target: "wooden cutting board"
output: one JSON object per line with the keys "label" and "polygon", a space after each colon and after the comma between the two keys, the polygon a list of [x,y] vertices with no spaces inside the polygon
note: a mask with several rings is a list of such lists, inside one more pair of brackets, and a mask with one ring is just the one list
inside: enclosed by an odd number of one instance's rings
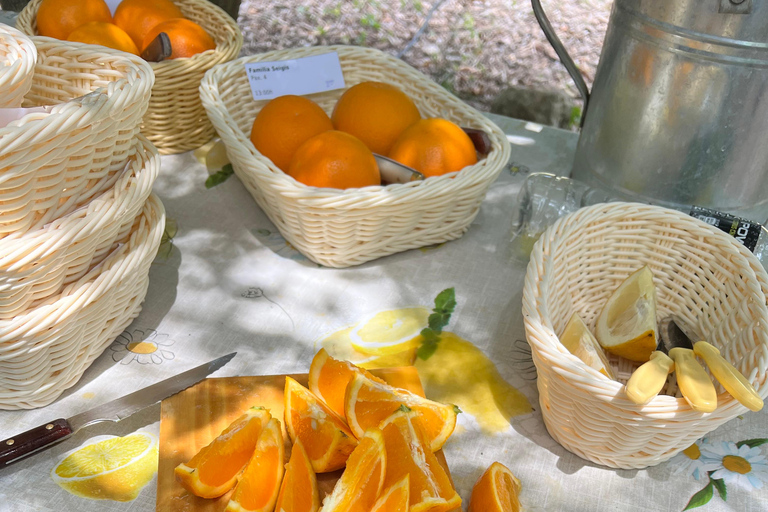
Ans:
{"label": "wooden cutting board", "polygon": [[[189,461],[197,452],[220,434],[228,425],[252,406],[263,406],[269,409],[274,417],[280,419],[283,429],[286,463],[290,455],[290,441],[283,422],[284,406],[283,393],[286,375],[220,378],[210,378],[167,399],[162,402],[159,447],[159,457],[156,512],[220,512],[224,510],[231,493],[214,500],[203,499],[190,494],[175,480],[174,469],[180,463]],[[404,388],[422,396],[424,392],[417,372],[414,367],[379,369],[372,372],[393,386]],[[342,471],[317,475],[321,499],[331,491]],[[435,455],[450,477],[442,450]],[[307,375],[290,375],[303,385],[307,386]]]}

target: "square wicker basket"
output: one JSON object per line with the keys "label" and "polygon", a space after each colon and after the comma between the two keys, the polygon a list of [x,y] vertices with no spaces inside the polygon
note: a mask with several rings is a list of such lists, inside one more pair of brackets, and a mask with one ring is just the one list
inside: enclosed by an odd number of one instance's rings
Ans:
{"label": "square wicker basket", "polygon": [[671,378],[664,392],[642,407],[627,399],[623,386],[638,364],[620,359],[612,359],[619,380],[612,380],[593,369],[568,352],[558,339],[572,313],[577,311],[591,329],[610,294],[629,274],[647,264],[652,270],[657,293],[657,321],[671,314],[680,318],[702,338],[718,348],[724,357],[746,376],[763,399],[768,395],[768,309],[768,275],[757,258],[731,236],[683,213],[659,207],[630,203],[607,203],[585,208],[558,220],[535,244],[527,272],[523,296],[523,311],[526,333],[538,374],[539,397],[545,424],[552,437],[568,450],[593,462],[617,468],[642,468],[664,462],[707,433],[748,410],[715,383],[718,388],[718,408],[710,414],[694,411],[676,391]]}
{"label": "square wicker basket", "polygon": [[[278,51],[242,58],[217,66],[205,74],[200,89],[201,98],[211,120],[227,148],[228,155],[239,178],[286,239],[311,260],[330,267],[346,267],[407,250],[458,238],[465,232],[476,215],[489,187],[507,163],[510,155],[510,146],[504,133],[488,119],[400,60],[375,49],[344,46],[329,46]],[[267,101],[254,101],[243,65],[256,62],[293,59],[337,51],[347,87],[366,81],[380,81],[396,85],[415,101],[423,117],[444,117],[464,127],[482,129],[490,136],[492,148],[487,157],[459,172],[418,182],[342,190],[310,187],[300,183],[284,173],[255,149],[249,138],[253,119]],[[344,90],[336,90],[308,96],[329,113]]]}
{"label": "square wicker basket", "polygon": [[[200,101],[198,90],[204,73],[217,64],[232,60],[239,54],[243,41],[241,32],[235,21],[222,9],[207,0],[173,0],[187,18],[201,25],[216,42],[216,48],[188,58],[176,59],[150,64],[155,76],[150,102],[140,130],[158,149],[163,154],[175,154],[198,148],[213,138],[215,132]],[[16,25],[24,34],[37,35],[36,13],[42,0],[32,0],[19,15]]]}

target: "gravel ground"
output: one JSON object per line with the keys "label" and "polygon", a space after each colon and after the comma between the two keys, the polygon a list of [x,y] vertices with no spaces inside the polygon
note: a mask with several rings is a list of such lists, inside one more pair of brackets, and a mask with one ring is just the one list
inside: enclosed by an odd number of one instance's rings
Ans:
{"label": "gravel ground", "polygon": [[[447,89],[480,109],[488,110],[492,100],[508,85],[559,91],[573,97],[579,96],[571,79],[546,40],[533,14],[530,2],[525,0],[320,0],[298,2],[289,0],[243,0],[240,9],[239,23],[245,35],[243,54],[251,54],[290,47],[341,44],[368,46],[398,55],[422,26],[431,8],[437,6],[422,35],[402,56],[406,62],[430,76]],[[590,85],[593,79],[610,11],[610,0],[544,0],[543,5],[552,24]]]}

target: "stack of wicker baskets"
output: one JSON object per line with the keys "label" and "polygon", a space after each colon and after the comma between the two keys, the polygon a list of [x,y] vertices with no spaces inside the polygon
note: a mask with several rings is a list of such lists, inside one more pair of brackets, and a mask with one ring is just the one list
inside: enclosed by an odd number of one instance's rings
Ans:
{"label": "stack of wicker baskets", "polygon": [[[147,108],[154,79],[151,67],[140,58],[109,49],[39,37],[28,38],[15,34],[25,42],[12,47],[36,48],[36,61],[22,107],[38,107],[0,129],[0,410],[46,406],[77,381],[88,366],[138,313],[147,288],[149,267],[157,251],[164,228],[164,209],[150,190],[159,170],[159,152],[138,131]],[[4,98],[6,83],[0,79],[0,98]],[[1,55],[5,39],[0,39]]]}

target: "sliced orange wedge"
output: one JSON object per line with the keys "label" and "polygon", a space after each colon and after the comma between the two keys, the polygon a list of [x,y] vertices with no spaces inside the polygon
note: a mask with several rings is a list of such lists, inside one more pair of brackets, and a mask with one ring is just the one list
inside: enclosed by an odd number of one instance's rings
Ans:
{"label": "sliced orange wedge", "polygon": [[261,432],[253,454],[236,487],[224,512],[270,512],[274,510],[284,471],[284,446],[280,422],[272,417]]}
{"label": "sliced orange wedge", "polygon": [[404,478],[384,491],[372,509],[372,512],[409,512],[409,491],[410,487],[408,474]]}
{"label": "sliced orange wedge", "polygon": [[494,462],[479,479],[473,489],[468,512],[519,512],[521,508],[518,497],[521,488],[521,484],[508,468],[498,462]]}
{"label": "sliced orange wedge", "polygon": [[322,512],[370,512],[382,489],[386,472],[387,462],[383,437],[381,431],[377,429],[371,429],[361,438],[359,443],[348,459],[346,468],[337,482],[331,494],[324,499]]}
{"label": "sliced orange wedge", "polygon": [[285,416],[286,428],[291,439],[295,443],[298,439],[305,447],[315,472],[320,473],[334,471],[344,467],[349,456],[357,444],[357,440],[347,426],[346,422],[307,389],[290,377],[286,377],[284,397],[285,403]]}
{"label": "sliced orange wedge", "polygon": [[308,385],[310,390],[330,407],[334,412],[343,417],[345,413],[344,408],[344,398],[347,385],[355,374],[362,374],[378,382],[384,382],[363,369],[349,362],[335,359],[328,354],[325,349],[321,349],[314,357],[310,366]]}
{"label": "sliced orange wedge", "polygon": [[238,418],[214,440],[198,452],[189,462],[180,464],[174,470],[176,478],[182,486],[195,495],[204,498],[216,498],[226,493],[235,486],[238,476],[245,466],[253,453],[260,433],[271,417],[269,411],[262,407],[252,407],[243,415]]}
{"label": "sliced orange wedge", "polygon": [[384,487],[392,486],[400,482],[405,476],[409,476],[409,512],[446,512],[459,507],[461,500],[445,471],[431,450],[427,439],[420,423],[420,416],[413,411],[402,410],[396,413],[385,420],[380,426],[386,450],[387,466]]}
{"label": "sliced orange wedge", "polygon": [[439,450],[454,431],[458,409],[454,405],[437,403],[405,390],[393,387],[381,382],[374,381],[361,374],[355,374],[347,388],[345,400],[345,414],[349,426],[354,435],[360,437],[367,429],[379,426],[381,422],[397,411],[403,404],[421,417],[421,424],[429,441],[428,445],[433,452]]}
{"label": "sliced orange wedge", "polygon": [[316,512],[319,507],[319,494],[316,476],[308,456],[300,440],[297,440],[293,445],[290,460],[286,466],[286,470],[275,507],[275,512]]}

